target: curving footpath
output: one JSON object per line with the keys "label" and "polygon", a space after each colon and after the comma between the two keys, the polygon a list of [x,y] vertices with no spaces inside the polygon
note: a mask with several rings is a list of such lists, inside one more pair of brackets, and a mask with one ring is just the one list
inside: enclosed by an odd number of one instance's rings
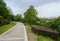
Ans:
{"label": "curving footpath", "polygon": [[26,30],[24,24],[17,22],[16,25],[9,30],[4,33],[1,35],[0,36],[0,41],[28,41]]}

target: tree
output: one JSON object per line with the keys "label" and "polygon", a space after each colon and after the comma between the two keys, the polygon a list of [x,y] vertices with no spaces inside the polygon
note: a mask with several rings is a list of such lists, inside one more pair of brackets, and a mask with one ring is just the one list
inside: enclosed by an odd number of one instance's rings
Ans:
{"label": "tree", "polygon": [[13,14],[9,14],[9,16],[8,20],[13,21],[14,21],[15,16]]}
{"label": "tree", "polygon": [[34,6],[31,5],[28,10],[24,13],[24,19],[25,23],[34,24],[37,20],[37,16],[36,18],[37,12],[34,7]]}
{"label": "tree", "polygon": [[17,21],[21,21],[22,16],[19,14],[18,13],[15,17],[16,22]]}
{"label": "tree", "polygon": [[60,17],[59,17],[55,19],[52,23],[50,27],[55,30],[56,30],[60,32]]}
{"label": "tree", "polygon": [[34,16],[32,17],[36,17],[37,13],[37,11],[33,8],[35,7],[31,5],[29,8],[24,14],[25,18],[27,15],[27,18],[29,14],[30,16],[28,17]]}
{"label": "tree", "polygon": [[7,19],[9,15],[9,11],[7,7],[6,6],[6,2],[5,4],[4,0],[0,0],[0,16],[2,16],[6,19]]}
{"label": "tree", "polygon": [[5,2],[3,1],[5,0],[0,0],[0,25],[2,25],[10,23],[9,19],[8,21],[9,17],[9,9],[7,7]]}

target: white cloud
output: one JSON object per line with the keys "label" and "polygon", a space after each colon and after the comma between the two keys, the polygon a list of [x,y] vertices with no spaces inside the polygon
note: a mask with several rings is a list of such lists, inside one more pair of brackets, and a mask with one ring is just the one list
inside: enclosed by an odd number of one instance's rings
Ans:
{"label": "white cloud", "polygon": [[55,17],[60,16],[60,2],[56,2],[52,3],[44,4],[40,6],[39,6],[36,8],[38,12],[38,17]]}
{"label": "white cloud", "polygon": [[6,2],[8,7],[10,7],[15,15],[18,13],[23,14],[26,10],[31,4],[35,6],[38,12],[38,17],[51,17],[60,16],[60,1],[58,0],[35,0],[37,1],[33,0],[5,0],[5,2]]}

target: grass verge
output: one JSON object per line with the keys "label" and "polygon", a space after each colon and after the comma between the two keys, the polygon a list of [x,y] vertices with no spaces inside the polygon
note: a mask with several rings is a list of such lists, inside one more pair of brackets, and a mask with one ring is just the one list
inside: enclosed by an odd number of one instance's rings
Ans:
{"label": "grass verge", "polygon": [[0,27],[0,36],[2,34],[11,28],[15,25],[15,23],[11,23]]}
{"label": "grass verge", "polygon": [[60,37],[58,37],[58,41],[60,41]]}
{"label": "grass verge", "polygon": [[37,37],[36,39],[37,35],[36,34],[32,32],[31,27],[29,24],[28,26],[26,26],[27,33],[28,37],[28,41],[37,41]]}
{"label": "grass verge", "polygon": [[38,35],[32,32],[31,27],[29,24],[27,27],[26,25],[26,28],[28,36],[28,40],[31,41],[55,41],[52,39],[47,37],[41,36],[43,35]]}
{"label": "grass verge", "polygon": [[54,41],[54,40],[48,37],[45,37],[41,35],[37,37],[37,41]]}

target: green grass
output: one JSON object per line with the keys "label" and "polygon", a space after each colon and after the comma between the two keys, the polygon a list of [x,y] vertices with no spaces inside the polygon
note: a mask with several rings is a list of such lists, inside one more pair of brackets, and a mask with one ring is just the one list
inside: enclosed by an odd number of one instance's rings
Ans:
{"label": "green grass", "polygon": [[11,23],[0,27],[0,36],[2,34],[11,28],[15,25],[15,23]]}
{"label": "green grass", "polygon": [[37,41],[55,41],[50,38],[42,36],[38,36],[37,39]]}
{"label": "green grass", "polygon": [[58,37],[58,41],[60,41],[60,37]]}

